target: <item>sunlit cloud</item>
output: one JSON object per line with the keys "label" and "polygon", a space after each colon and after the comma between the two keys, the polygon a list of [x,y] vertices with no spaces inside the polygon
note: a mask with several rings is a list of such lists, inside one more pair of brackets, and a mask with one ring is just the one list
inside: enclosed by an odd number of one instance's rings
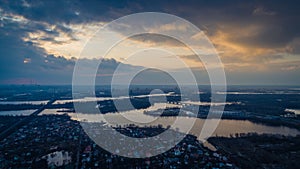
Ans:
{"label": "sunlit cloud", "polygon": [[[254,68],[258,71],[265,71],[270,70],[269,67],[273,63],[279,62],[283,63],[291,60],[300,61],[299,56],[293,57],[289,54],[288,48],[289,46],[270,47],[257,45],[246,42],[243,42],[256,36],[261,31],[261,27],[257,25],[255,25],[242,29],[231,27],[223,30],[219,30],[209,37],[220,53],[219,54],[226,68],[231,71],[239,71],[243,67],[250,69]],[[289,51],[293,50],[291,47]]]}
{"label": "sunlit cloud", "polygon": [[[22,38],[24,41],[33,43],[37,46],[44,49],[47,54],[51,54],[57,56],[63,56],[67,58],[73,58],[71,57],[79,58],[81,50],[82,50],[85,44],[93,35],[104,23],[93,23],[89,24],[76,24],[68,25],[64,24],[60,26],[70,30],[70,32],[65,32],[60,29],[55,25],[49,25],[46,31],[29,32],[27,37]],[[54,31],[58,34],[53,34]]]}
{"label": "sunlit cloud", "polygon": [[9,13],[5,13],[0,7],[0,21],[3,22],[16,22],[22,24],[26,24],[30,21],[21,15],[13,14]]}
{"label": "sunlit cloud", "polygon": [[[143,59],[130,60],[130,64],[127,58],[139,51],[149,48],[162,48],[168,51],[172,51],[176,54],[160,54],[156,52],[156,59],[165,60],[161,58],[168,58],[169,65],[162,62],[169,69],[176,69],[181,68],[182,64],[177,64],[178,60],[176,58],[177,55],[182,59],[184,63],[190,67],[199,68],[203,68],[203,64],[199,58],[194,58],[194,53],[184,44],[174,39],[156,34],[147,34],[131,37],[118,44],[105,56],[98,56],[97,51],[102,50],[100,46],[94,47],[93,53],[81,56],[81,52],[88,40],[93,37],[100,28],[105,25],[105,21],[85,24],[60,24],[60,26],[48,24],[45,30],[38,30],[35,32],[29,32],[27,36],[22,39],[26,42],[31,42],[35,45],[45,50],[48,55],[62,56],[69,58],[77,58],[81,57],[90,58],[98,58],[102,57],[109,58],[113,58],[121,62],[125,62],[129,64],[148,67],[153,66],[155,61],[149,52],[143,52]],[[229,71],[237,71],[242,69],[240,68],[250,69],[254,67],[259,71],[265,71],[269,69],[265,64],[279,61],[283,63],[291,57],[286,53],[296,51],[299,41],[295,40],[286,46],[276,47],[270,47],[262,46],[247,42],[247,40],[257,36],[265,28],[260,25],[254,24],[241,29],[233,25],[228,24],[226,25],[221,25],[213,32],[209,32],[210,30],[193,35],[191,39],[199,42],[203,41],[203,43],[193,47],[201,48],[203,54],[207,55],[214,52],[205,44],[206,40],[210,40],[214,44],[225,67]],[[146,28],[148,32],[167,32],[180,33],[185,32],[189,29],[187,25],[181,25],[174,22],[168,24]],[[264,8],[259,7],[254,9],[253,15],[276,15]],[[23,17],[19,16],[15,16],[10,20],[25,23],[28,21]],[[122,36],[121,30],[115,30],[116,36]],[[136,29],[128,25],[121,25],[129,28]],[[62,28],[70,30],[65,32]],[[298,61],[298,56],[293,59]],[[107,36],[105,39],[109,39]],[[174,59],[169,58],[174,57]],[[184,36],[185,34],[180,35]]]}

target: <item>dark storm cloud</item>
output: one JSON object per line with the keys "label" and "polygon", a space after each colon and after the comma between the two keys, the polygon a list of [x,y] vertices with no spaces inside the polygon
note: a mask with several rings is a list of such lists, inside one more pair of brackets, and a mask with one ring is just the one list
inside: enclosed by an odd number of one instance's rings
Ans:
{"label": "dark storm cloud", "polygon": [[[45,56],[43,50],[35,47],[31,44],[25,43],[19,39],[15,38],[12,36],[0,36],[1,51],[0,64],[0,69],[1,73],[0,78],[1,83],[5,83],[7,82],[13,83],[19,79],[30,79],[36,82],[50,83],[56,81],[59,83],[67,83],[71,82],[66,79],[71,75],[72,69],[69,65],[74,64],[62,57]],[[28,63],[24,63],[27,59]]]}
{"label": "dark storm cloud", "polygon": [[[238,29],[246,28],[250,25],[259,25],[263,28],[255,35],[250,38],[245,39],[236,37],[231,40],[252,45],[262,45],[267,47],[274,46],[283,45],[290,41],[297,36],[299,36],[300,23],[298,22],[300,14],[297,2],[288,2],[284,3],[279,1],[225,1],[213,1],[209,2],[205,1],[172,1],[172,5],[165,1],[82,1],[78,0],[68,1],[61,0],[55,1],[41,1],[33,0],[31,1],[25,1],[27,5],[22,4],[18,1],[1,2],[2,9],[11,13],[21,15],[32,21],[39,21],[59,25],[58,23],[81,23],[99,21],[109,21],[128,14],[145,11],[153,11],[168,12],[188,19],[201,28],[206,29],[206,28],[214,30],[215,27],[222,30],[223,26],[230,25],[234,26]],[[63,27],[61,29],[67,29]]]}
{"label": "dark storm cloud", "polygon": [[[183,17],[189,20],[207,32],[208,35],[216,33],[213,31],[221,31],[228,32],[232,38],[228,39],[233,42],[249,46],[270,48],[283,47],[300,35],[300,17],[299,2],[265,1],[219,1],[207,2],[201,1],[199,2],[195,1],[190,3],[188,2],[181,5],[175,3],[174,8],[170,7],[168,11]],[[255,26],[259,27],[249,36],[244,36],[237,34],[237,30],[246,30],[251,26]]]}
{"label": "dark storm cloud", "polygon": [[[233,36],[232,41],[248,45],[268,47],[276,47],[284,45],[291,41],[296,37],[300,36],[299,33],[300,25],[299,21],[300,17],[299,3],[290,1],[286,2],[278,1],[238,1],[234,0],[228,1],[174,1],[171,4],[167,1],[91,1],[77,0],[67,1],[64,0],[50,1],[26,0],[22,3],[19,1],[2,1],[0,6],[5,11],[23,16],[32,21],[40,21],[52,24],[59,25],[59,23],[82,23],[98,21],[109,21],[125,15],[137,12],[154,11],[171,13],[185,18],[203,29],[207,29],[209,34],[215,30],[224,29],[232,29],[233,34],[235,29],[244,29],[251,25],[257,25],[261,27],[252,37],[245,37]],[[64,26],[60,29],[66,29]],[[72,31],[70,30],[62,30],[65,31]]]}
{"label": "dark storm cloud", "polygon": [[[31,41],[24,42],[22,38],[26,37],[29,32],[34,31],[42,31],[49,34],[45,37],[38,37],[41,39],[49,41],[53,43],[57,43],[53,38],[59,34],[55,31],[46,32],[46,25],[45,27],[41,24],[33,24],[28,26],[24,28],[20,26],[24,23],[13,22],[11,21],[6,21],[3,27],[0,27],[0,34],[1,32],[0,41],[1,48],[0,67],[0,83],[3,84],[25,83],[58,84],[70,84],[72,80],[72,76],[73,70],[75,63],[76,59],[66,59],[65,57],[61,56],[48,55],[42,48],[36,47]],[[114,69],[119,63],[113,60],[104,60],[102,66],[103,70],[112,74]],[[87,65],[96,61],[94,60],[90,60],[86,59]]]}
{"label": "dark storm cloud", "polygon": [[[111,20],[111,18],[116,16],[119,17],[118,10],[124,7],[123,2],[97,1],[0,1],[0,21],[1,25],[0,30],[0,43],[1,47],[0,68],[1,73],[0,78],[1,83],[18,83],[22,78],[21,82],[27,79],[40,83],[49,83],[53,84],[58,83],[71,83],[73,68],[75,61],[67,59],[62,56],[58,56],[48,55],[43,49],[36,47],[35,42],[41,40],[53,43],[63,43],[54,39],[58,37],[61,32],[65,33],[72,40],[76,40],[71,29],[62,24],[75,23],[81,23],[90,22]],[[116,62],[108,61],[101,66],[108,71],[115,67]],[[41,32],[41,36],[35,38],[31,38],[30,41],[23,41],[30,33]],[[55,25],[55,29],[48,29],[51,25]]]}
{"label": "dark storm cloud", "polygon": [[[44,1],[34,0],[25,0],[23,1],[4,1],[0,2],[2,9],[13,13],[21,15],[31,20],[37,21],[41,21],[54,24],[61,23],[82,23],[94,21],[101,21],[115,19],[114,17],[119,17],[129,12],[129,7],[127,1],[99,1],[95,0],[91,1],[79,0],[57,0],[53,1],[49,0]],[[119,10],[121,11],[119,15]]]}

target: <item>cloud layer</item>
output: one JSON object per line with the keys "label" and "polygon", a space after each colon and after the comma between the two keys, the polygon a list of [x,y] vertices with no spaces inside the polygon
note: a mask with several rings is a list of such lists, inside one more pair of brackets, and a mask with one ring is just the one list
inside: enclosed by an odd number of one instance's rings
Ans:
{"label": "cloud layer", "polygon": [[[0,83],[4,84],[15,83],[66,84],[71,82],[75,58],[80,54],[80,49],[99,27],[112,20],[132,13],[150,11],[170,13],[186,19],[202,29],[217,49],[224,64],[229,83],[236,84],[299,84],[300,62],[300,11],[298,2],[264,1],[209,1],[172,1],[172,6],[166,1],[87,1],[80,0],[68,1],[61,0],[52,1],[24,0],[20,1],[0,1],[0,42],[1,46],[0,67],[1,72]],[[141,44],[153,44],[164,45],[170,48],[178,48],[179,44],[160,37],[141,36],[131,40],[137,41]],[[199,71],[202,63],[189,53],[180,57],[195,68],[198,64]],[[153,29],[164,31],[174,31],[174,29],[187,29],[182,25],[171,23]],[[107,66],[108,71],[113,67]],[[108,75],[111,73],[103,73]]]}

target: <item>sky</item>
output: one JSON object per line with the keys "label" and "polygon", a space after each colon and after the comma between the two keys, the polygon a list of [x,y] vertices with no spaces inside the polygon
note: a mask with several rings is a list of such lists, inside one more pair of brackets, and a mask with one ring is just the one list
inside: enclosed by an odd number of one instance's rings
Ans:
{"label": "sky", "polygon": [[[174,15],[183,18],[198,27],[202,32],[201,36],[207,37],[218,53],[225,71],[228,84],[241,85],[296,85],[300,84],[300,5],[298,1],[238,1],[234,0],[222,1],[181,1],[177,0],[171,1],[139,1],[135,0],[129,1],[106,1],[58,0],[52,1],[24,0],[20,1],[8,0],[0,0],[0,84],[71,84],[75,62],[81,60],[87,63],[93,63],[102,56],[97,55],[105,47],[101,46],[91,46],[93,52],[83,56],[82,52],[89,40],[94,37],[99,29],[114,20],[127,15],[143,12],[160,12]],[[96,75],[102,79],[110,79],[113,75],[125,78],[128,72],[133,72],[142,68],[151,68],[164,69],[176,73],[184,79],[184,68],[189,67],[195,75],[200,85],[209,83],[205,74],[207,74],[201,60],[190,51],[181,43],[171,38],[155,35],[143,35],[129,38],[123,41],[108,54],[103,61],[101,69]],[[145,28],[136,27],[134,23],[125,25],[128,29],[137,31],[144,30],[160,33],[172,32],[184,37],[189,33],[189,26],[175,21],[162,25],[153,24]],[[160,82],[166,75],[158,75],[157,70],[150,69],[147,74],[147,80],[140,79],[135,81]],[[123,37],[126,33],[124,29],[112,28],[115,37]],[[98,41],[113,41],[113,36],[98,36]],[[113,74],[118,65],[123,65],[122,73]],[[209,48],[205,49],[205,45],[199,44],[205,51],[209,53]],[[156,46],[165,50],[153,50]],[[145,24],[150,21],[145,20]]]}

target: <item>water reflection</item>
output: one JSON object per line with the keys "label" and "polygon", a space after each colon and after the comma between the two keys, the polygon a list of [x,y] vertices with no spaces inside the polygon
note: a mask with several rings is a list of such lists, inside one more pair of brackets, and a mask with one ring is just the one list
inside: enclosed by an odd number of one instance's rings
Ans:
{"label": "water reflection", "polygon": [[191,105],[206,106],[217,106],[226,105],[241,104],[241,102],[224,102],[226,103],[222,102],[201,102],[197,101],[199,102],[192,101],[188,100],[190,101],[183,101],[182,104],[184,105],[188,104],[186,105]]}
{"label": "water reflection", "polygon": [[[131,97],[127,96],[121,96],[117,97],[86,97],[79,99],[74,99],[62,100],[58,100],[53,103],[54,104],[64,104],[74,102],[85,102],[100,101],[115,100],[128,99]],[[132,96],[133,98],[137,98],[154,97],[171,96],[175,96],[174,92],[170,92],[168,93],[158,94],[154,94],[142,95]]]}
{"label": "water reflection", "polygon": [[0,116],[27,116],[31,114],[35,111],[37,110],[14,110],[12,111],[0,111]]}
{"label": "water reflection", "polygon": [[[163,127],[167,127],[172,124],[178,118],[184,121],[182,128],[184,128],[193,121],[195,117],[155,117],[142,113],[154,107],[150,107],[149,109],[145,109],[128,111],[119,113],[95,114],[73,113],[68,113],[69,116],[74,120],[89,122],[101,122],[106,121],[110,123],[106,125],[116,126],[119,125],[125,125],[134,124],[138,126],[155,126],[162,125]],[[246,120],[232,120],[222,119],[219,124],[212,136],[221,136],[228,137],[237,133],[243,133],[274,134],[278,134],[288,136],[288,135],[295,136],[300,134],[299,130],[283,126],[269,126],[262,124],[254,123],[250,121]],[[194,126],[190,132],[190,134],[197,136],[201,133],[202,127],[205,121],[204,119],[197,118]],[[207,119],[207,121],[212,123],[215,121],[212,119]],[[149,120],[149,123],[139,123],[139,120],[144,122]],[[155,107],[159,109],[162,105],[159,104]],[[44,112],[50,110],[46,110],[42,113],[50,114],[50,112]],[[119,115],[126,115],[127,118],[125,118]],[[137,121],[131,121],[130,119],[133,119]]]}
{"label": "water reflection", "polygon": [[0,105],[9,105],[7,104],[12,105],[28,104],[37,105],[44,104],[48,104],[46,103],[50,101],[48,100],[44,100],[46,101],[0,101]]}
{"label": "water reflection", "polygon": [[65,113],[71,111],[68,109],[45,109],[45,110],[38,114],[39,115],[60,115],[67,114]]}

